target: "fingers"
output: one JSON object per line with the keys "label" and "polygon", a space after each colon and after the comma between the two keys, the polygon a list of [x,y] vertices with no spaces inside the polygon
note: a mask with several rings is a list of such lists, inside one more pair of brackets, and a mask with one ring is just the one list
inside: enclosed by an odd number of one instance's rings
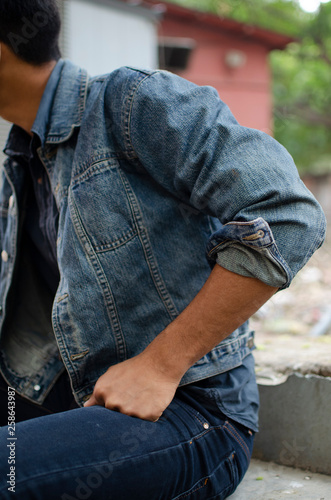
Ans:
{"label": "fingers", "polygon": [[108,406],[104,403],[106,402],[107,393],[104,388],[103,390],[101,383],[100,385],[99,379],[96,384],[94,388],[94,390],[89,400],[85,403],[84,402],[84,407],[88,407],[96,405],[103,406]]}
{"label": "fingers", "polygon": [[119,412],[135,418],[139,418],[146,421],[157,422],[164,412],[156,409],[152,406],[144,404],[139,404],[137,408],[136,405],[129,404],[129,402],[116,404],[109,397],[105,400],[94,393],[93,393],[88,401],[84,403],[84,407],[91,407],[96,405],[103,406],[109,410]]}
{"label": "fingers", "polygon": [[94,394],[95,393],[93,393],[89,400],[86,402],[85,402],[83,406],[85,407],[89,407],[100,404],[98,403]]}
{"label": "fingers", "polygon": [[144,357],[137,356],[110,367],[97,381],[90,399],[84,405],[84,407],[90,407],[96,405],[102,406],[110,410],[119,412],[126,415],[153,422],[156,422],[173,399],[178,384],[158,372],[146,362]]}
{"label": "fingers", "polygon": [[131,397],[125,398],[121,401],[118,397],[114,396],[114,398],[108,396],[106,401],[104,405],[107,409],[121,413],[134,418],[137,418],[148,421],[155,422],[161,417],[164,408],[161,409],[150,401],[145,400],[140,398],[136,399]]}

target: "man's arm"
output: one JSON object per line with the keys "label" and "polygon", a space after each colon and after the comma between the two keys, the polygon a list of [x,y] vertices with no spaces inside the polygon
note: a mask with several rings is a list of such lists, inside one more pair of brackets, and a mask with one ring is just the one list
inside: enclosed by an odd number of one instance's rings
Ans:
{"label": "man's arm", "polygon": [[245,277],[231,272],[216,264],[206,283],[194,299],[180,315],[160,333],[142,353],[137,356],[112,367],[97,381],[93,394],[85,406],[101,405],[113,410],[144,419],[154,421],[160,417],[173,398],[180,381],[185,372],[197,361],[248,319],[255,312],[278,290],[256,279]]}
{"label": "man's arm", "polygon": [[[187,369],[244,322],[280,288],[288,287],[292,279],[322,242],[325,234],[325,220],[319,205],[303,184],[289,154],[275,140],[259,131],[241,127],[214,90],[207,87],[199,87],[167,72],[142,73],[131,69],[121,69],[113,74],[108,96],[111,104],[115,92],[118,96],[131,95],[130,99],[118,99],[119,105],[108,107],[112,123],[121,123],[121,127],[114,127],[113,132],[119,147],[141,172],[146,172],[164,189],[173,195],[186,208],[218,218],[222,225],[219,230],[211,235],[207,247],[208,259],[217,263],[203,288],[188,306],[140,355],[112,367],[98,380],[87,406],[98,404],[145,419],[154,420],[159,417],[171,401],[182,377]],[[193,215],[187,223],[195,224]]]}

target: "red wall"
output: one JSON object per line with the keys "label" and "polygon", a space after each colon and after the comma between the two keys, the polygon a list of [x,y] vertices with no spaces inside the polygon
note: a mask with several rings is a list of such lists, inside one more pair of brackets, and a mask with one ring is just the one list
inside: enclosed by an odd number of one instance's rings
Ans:
{"label": "red wall", "polygon": [[[240,39],[229,33],[222,33],[214,28],[209,29],[204,25],[199,26],[197,23],[183,22],[165,17],[160,26],[159,33],[160,37],[185,37],[194,39],[197,45],[193,51],[187,69],[177,73],[189,80],[201,85],[211,85],[216,88],[222,100],[226,102],[239,122],[243,125],[259,129],[272,134],[272,108],[270,84],[271,79],[268,64],[268,49],[253,41]],[[240,50],[246,54],[246,62],[243,67],[235,69],[229,68],[225,62],[226,53],[231,49]]]}

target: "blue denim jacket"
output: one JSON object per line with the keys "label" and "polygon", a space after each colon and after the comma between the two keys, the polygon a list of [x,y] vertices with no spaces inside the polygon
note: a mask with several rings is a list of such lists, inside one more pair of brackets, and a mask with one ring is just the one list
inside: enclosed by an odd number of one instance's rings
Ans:
{"label": "blue denim jacket", "polygon": [[[284,148],[270,137],[258,131],[241,127],[213,88],[197,86],[167,72],[122,68],[108,75],[89,80],[87,73],[67,61],[63,65],[48,126],[40,132],[41,142],[38,154],[46,169],[59,212],[57,247],[60,281],[55,298],[49,298],[40,283],[35,280],[21,234],[24,206],[24,171],[13,157],[5,161],[0,198],[1,273],[0,292],[2,342],[6,347],[0,361],[4,377],[24,396],[36,402],[42,402],[65,365],[78,403],[82,404],[92,392],[96,380],[112,365],[140,353],[191,301],[205,282],[215,262],[239,274],[256,277],[271,285],[284,289],[323,241],[325,230],[325,219],[320,207],[301,181],[291,158]],[[187,384],[240,366],[253,347],[253,335],[246,322],[187,371],[180,384]],[[27,338],[6,336],[6,319],[11,313],[13,303],[25,290],[23,276],[30,281],[29,296],[31,307],[46,302],[52,311],[52,325],[42,331],[37,329]],[[27,360],[24,356],[24,344],[36,354]],[[21,346],[21,356],[17,356],[17,345]]]}

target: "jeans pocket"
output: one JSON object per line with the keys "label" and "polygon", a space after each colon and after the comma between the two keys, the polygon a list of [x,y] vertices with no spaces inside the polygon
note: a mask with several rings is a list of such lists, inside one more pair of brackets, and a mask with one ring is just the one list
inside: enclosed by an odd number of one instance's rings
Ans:
{"label": "jeans pocket", "polygon": [[246,463],[247,467],[248,467],[251,457],[251,451],[248,445],[248,441],[252,439],[252,435],[250,435],[248,439],[247,435],[246,438],[240,433],[238,428],[237,428],[228,421],[226,421],[224,428],[228,433],[231,437],[233,441],[237,446],[237,450],[241,452],[241,454],[245,457],[244,460]]}
{"label": "jeans pocket", "polygon": [[[190,402],[177,398],[175,398],[169,407],[175,410],[177,405],[177,411],[180,407],[181,410],[179,414],[182,415],[183,421],[194,421],[196,425],[195,432],[203,432],[213,426],[208,418],[198,411]],[[196,403],[195,406],[199,406]]]}
{"label": "jeans pocket", "polygon": [[235,491],[237,487],[240,482],[240,479],[238,465],[237,455],[235,451],[233,451],[233,453],[227,458],[226,463],[227,466],[229,470],[231,479],[231,486],[227,490],[222,492],[222,496],[216,496],[212,498],[215,500],[221,500],[224,498],[226,498],[231,495]]}
{"label": "jeans pocket", "polygon": [[198,481],[188,490],[173,498],[172,500],[224,500],[234,492],[239,483],[239,477],[235,450],[229,456],[222,460],[218,466],[211,473],[211,474],[202,478]]}

